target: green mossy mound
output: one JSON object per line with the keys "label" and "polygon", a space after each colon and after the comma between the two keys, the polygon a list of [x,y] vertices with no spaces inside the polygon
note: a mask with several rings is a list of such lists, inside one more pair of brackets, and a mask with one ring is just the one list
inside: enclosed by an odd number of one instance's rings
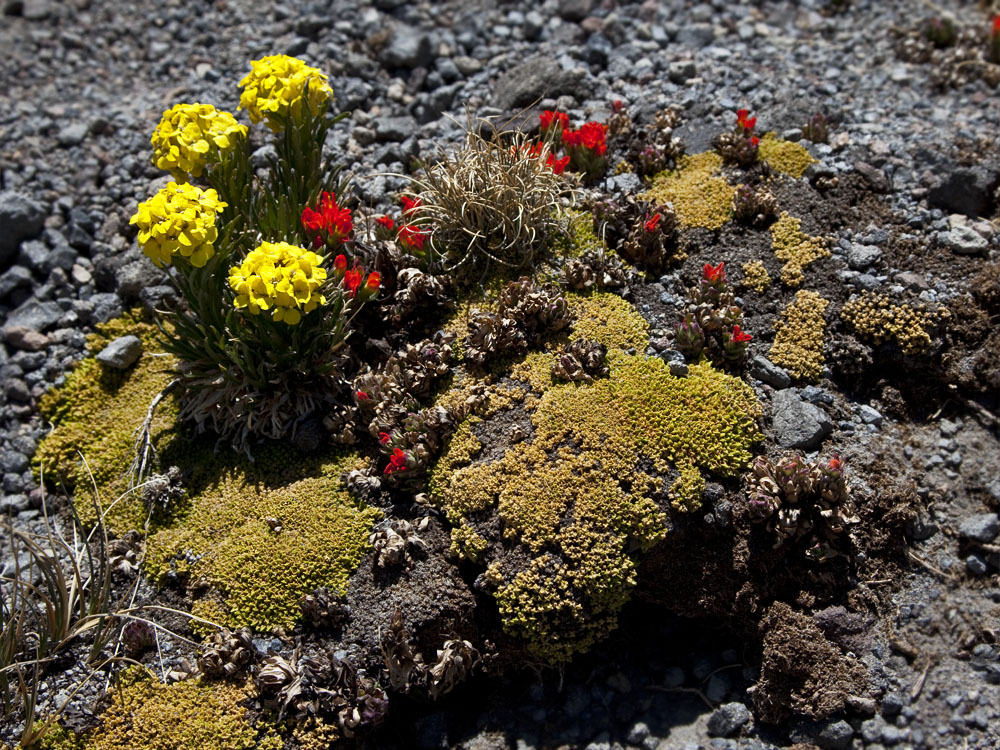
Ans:
{"label": "green mossy mound", "polygon": [[687,378],[673,377],[663,360],[626,354],[625,350],[645,349],[645,322],[629,304],[608,294],[574,298],[577,323],[573,335],[587,335],[609,346],[610,377],[589,384],[571,383],[554,384],[541,376],[549,354],[527,355],[524,380],[539,394],[534,402],[526,398],[525,407],[530,414],[531,437],[508,448],[498,460],[476,462],[480,447],[473,420],[461,428],[431,474],[431,496],[466,537],[474,532],[488,541],[488,547],[478,544],[477,554],[487,566],[486,579],[496,584],[496,599],[506,631],[525,640],[528,650],[544,661],[563,661],[585,650],[615,627],[618,613],[636,582],[636,557],[664,538],[667,519],[654,498],[664,496],[665,477],[681,477],[672,490],[673,507],[685,511],[700,505],[704,471],[723,476],[734,476],[749,460],[751,443],[761,438],[755,422],[761,411],[750,387],[704,363],[693,365]]}
{"label": "green mossy mound", "polygon": [[110,692],[111,704],[101,716],[101,724],[96,728],[78,735],[58,727],[50,732],[40,745],[45,750],[193,750],[281,750],[283,742],[270,728],[251,726],[244,716],[243,702],[254,693],[252,683],[208,682],[197,678],[165,686],[143,669],[137,668],[124,673]]}
{"label": "green mossy mound", "polygon": [[341,486],[340,475],[361,465],[356,453],[337,453],[305,458],[277,444],[256,453],[254,463],[230,456],[230,462],[216,462],[217,471],[195,478],[192,496],[182,511],[147,537],[146,570],[155,581],[176,577],[198,584],[193,611],[229,627],[251,626],[259,630],[292,626],[300,617],[299,600],[320,586],[342,593],[368,546],[368,536],[380,512],[355,502]]}
{"label": "green mossy mound", "polygon": [[360,465],[356,454],[337,452],[306,458],[279,444],[257,449],[254,463],[226,448],[216,451],[211,438],[197,438],[177,422],[178,409],[174,398],[163,399],[155,413],[151,433],[161,467],[180,466],[187,496],[162,508],[154,501],[150,509],[140,490],[129,491],[128,469],[133,459],[136,435],[155,396],[169,384],[174,359],[157,353],[156,326],[134,313],[102,325],[87,343],[95,353],[119,335],[137,335],[145,351],[136,365],[123,372],[108,370],[91,357],[80,362],[63,385],[44,396],[40,410],[56,427],[42,442],[34,460],[48,483],[71,490],[77,511],[86,523],[96,519],[93,488],[106,512],[106,525],[117,536],[131,529],[148,529],[145,569],[157,581],[198,582],[194,612],[232,628],[247,625],[263,630],[292,626],[300,615],[298,603],[302,596],[323,585],[341,592],[368,546],[368,534],[379,513],[354,501],[341,487],[340,474]]}
{"label": "green mossy mound", "polygon": [[[136,493],[128,493],[128,471],[133,458],[137,431],[143,423],[151,402],[171,381],[170,369],[176,364],[174,358],[159,353],[157,326],[138,313],[129,313],[99,326],[97,332],[88,337],[88,349],[95,354],[120,335],[135,335],[141,339],[144,353],[133,367],[123,371],[105,368],[93,356],[81,360],[67,376],[65,384],[45,394],[38,405],[41,415],[55,427],[41,442],[34,458],[34,468],[50,487],[64,487],[75,495],[76,510],[86,523],[96,520],[94,491],[103,509],[109,509],[104,521],[114,534],[143,528],[147,515],[146,508]],[[159,453],[182,432],[175,422],[178,411],[175,399],[168,397],[159,406],[151,426],[152,443]]]}

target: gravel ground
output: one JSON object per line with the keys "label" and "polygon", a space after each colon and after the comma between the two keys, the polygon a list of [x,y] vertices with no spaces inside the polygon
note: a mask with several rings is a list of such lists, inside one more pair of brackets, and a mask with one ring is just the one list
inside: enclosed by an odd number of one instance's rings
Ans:
{"label": "gravel ground", "polygon": [[[394,0],[287,2],[279,6],[235,0],[112,3],[105,0],[2,0],[0,78],[0,311],[5,341],[0,350],[0,509],[28,529],[39,528],[41,495],[28,463],[46,429],[35,410],[36,401],[84,353],[84,333],[134,304],[153,305],[166,293],[163,277],[139,252],[127,222],[136,205],[167,179],[149,164],[149,136],[163,110],[179,100],[208,102],[233,110],[247,61],[273,52],[299,56],[328,73],[340,107],[353,113],[327,143],[354,171],[361,202],[386,209],[403,182],[384,173],[406,173],[417,160],[459,139],[466,108],[476,115],[502,115],[533,104],[564,109],[576,120],[605,119],[618,98],[637,116],[676,105],[689,153],[707,148],[710,136],[729,128],[736,108],[751,108],[765,128],[790,137],[814,112],[825,111],[833,123],[831,144],[813,147],[825,176],[861,174],[884,193],[881,200],[895,227],[908,227],[916,244],[949,247],[964,269],[998,259],[993,226],[977,219],[996,215],[998,97],[994,88],[977,78],[958,86],[937,86],[934,65],[909,62],[897,53],[897,35],[932,14],[929,2],[857,0],[837,14],[822,0],[742,3],[626,2],[583,0],[406,3]],[[434,707],[413,706],[404,721],[409,730],[387,730],[381,746],[521,748],[765,748],[803,743],[824,748],[1000,748],[1000,560],[997,551],[1000,460],[994,392],[973,403],[961,396],[922,420],[898,419],[872,403],[850,403],[824,447],[862,465],[872,455],[896,466],[921,499],[920,528],[912,533],[911,567],[902,579],[882,582],[898,612],[879,624],[865,654],[878,700],[826,721],[757,728],[747,706],[746,688],[755,680],[755,658],[725,631],[681,622],[637,602],[630,606],[618,636],[562,673],[484,686]],[[879,246],[880,224],[835,235],[846,289],[915,284],[926,301],[947,302],[967,288],[958,268],[887,257],[869,266],[850,262],[857,246]],[[989,15],[971,3],[941,3],[961,23],[986,27]],[[798,402],[829,403],[821,392],[796,392]]]}

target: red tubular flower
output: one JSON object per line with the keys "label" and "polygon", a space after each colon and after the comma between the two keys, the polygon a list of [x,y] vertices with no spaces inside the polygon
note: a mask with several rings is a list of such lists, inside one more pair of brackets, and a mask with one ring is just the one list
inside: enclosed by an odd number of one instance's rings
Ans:
{"label": "red tubular flower", "polygon": [[359,267],[345,271],[344,281],[345,287],[350,291],[350,295],[353,299],[355,297],[362,281],[363,271]]}
{"label": "red tubular flower", "polygon": [[656,213],[648,220],[644,224],[644,230],[648,233],[653,233],[657,230],[659,222],[661,218],[661,213]]}
{"label": "red tubular flower", "polygon": [[758,147],[760,139],[756,136],[754,136],[750,138],[751,146],[756,147]]}
{"label": "red tubular flower", "polygon": [[624,108],[624,104],[622,100],[617,99],[612,102],[612,112],[616,114],[621,112]]}
{"label": "red tubular flower", "polygon": [[366,290],[373,292],[377,291],[380,286],[380,274],[377,272],[373,272],[368,275],[365,285]]}
{"label": "red tubular flower", "polygon": [[387,433],[381,431],[378,435],[378,437],[380,444],[385,445],[389,443],[392,437]]}
{"label": "red tubular flower", "polygon": [[742,331],[738,325],[734,325],[730,339],[730,343],[737,344],[744,344],[752,340],[752,336]]}
{"label": "red tubular flower", "polygon": [[407,468],[406,463],[406,454],[401,448],[395,448],[389,459],[389,463],[384,470],[385,475],[389,475],[397,471],[405,470]]}
{"label": "red tubular flower", "polygon": [[365,391],[359,390],[356,393],[356,398],[360,401],[365,401],[370,400],[370,396]]}
{"label": "red tubular flower", "polygon": [[725,283],[726,277],[724,267],[724,262],[720,262],[716,267],[706,263],[703,268],[703,279],[711,284],[720,283],[718,282]]}
{"label": "red tubular flower", "polygon": [[993,18],[992,25],[992,35],[995,37],[1000,35],[1000,12]]}
{"label": "red tubular flower", "polygon": [[347,262],[346,256],[343,254],[339,254],[334,261],[334,271],[338,278],[342,278],[346,272]]}
{"label": "red tubular flower", "polygon": [[562,141],[565,148],[570,149],[582,144],[582,132],[578,130],[563,129],[562,134]]}
{"label": "red tubular flower", "polygon": [[301,219],[304,227],[311,232],[319,231],[325,228],[325,220],[323,214],[313,211],[310,207],[305,207],[302,212]]}
{"label": "red tubular flower", "polygon": [[394,222],[391,217],[387,216],[381,216],[376,218],[376,223],[381,226],[391,231],[395,227]]}
{"label": "red tubular flower", "polygon": [[540,130],[543,135],[553,126],[559,126],[564,130],[569,129],[569,118],[567,113],[555,112],[548,110],[544,110],[540,115]]}
{"label": "red tubular flower", "polygon": [[742,125],[744,121],[745,121],[749,114],[749,109],[739,109],[737,112],[738,124]]}
{"label": "red tubular flower", "polygon": [[554,154],[550,153],[547,158],[546,165],[551,168],[556,175],[562,174],[570,162],[570,158],[568,155],[557,159]]}
{"label": "red tubular flower", "polygon": [[411,225],[404,225],[399,228],[398,235],[399,242],[406,248],[416,251],[422,251],[426,237],[425,233],[418,227]]}
{"label": "red tubular flower", "polygon": [[405,195],[401,195],[400,200],[404,207],[403,214],[409,213],[423,205],[420,198],[411,198]]}

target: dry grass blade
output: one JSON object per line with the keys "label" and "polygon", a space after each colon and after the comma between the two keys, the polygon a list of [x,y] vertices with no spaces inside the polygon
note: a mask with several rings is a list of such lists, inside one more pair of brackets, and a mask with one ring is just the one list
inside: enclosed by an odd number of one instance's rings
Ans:
{"label": "dry grass blade", "polygon": [[548,143],[532,144],[521,132],[496,130],[487,138],[482,135],[486,120],[474,125],[471,120],[467,123],[465,145],[452,152],[442,154],[425,168],[424,173],[411,181],[422,205],[412,211],[411,222],[428,232],[430,248],[444,271],[453,272],[461,270],[468,281],[490,263],[514,269],[532,265],[548,237],[567,231],[560,208],[574,203],[575,193],[567,179],[554,173],[547,163],[550,152]]}

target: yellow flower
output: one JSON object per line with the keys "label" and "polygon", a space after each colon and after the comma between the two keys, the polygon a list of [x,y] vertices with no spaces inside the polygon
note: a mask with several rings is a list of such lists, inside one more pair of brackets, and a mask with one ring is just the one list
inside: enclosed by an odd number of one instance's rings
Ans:
{"label": "yellow flower", "polygon": [[246,309],[255,316],[262,310],[271,310],[273,320],[292,325],[300,323],[302,314],[310,312],[327,301],[319,291],[327,277],[322,258],[312,251],[283,242],[263,242],[259,247],[249,253],[241,265],[232,267],[229,276],[230,287],[236,294],[233,305],[238,309]]}
{"label": "yellow flower", "polygon": [[151,138],[153,149],[153,163],[156,167],[169,171],[177,181],[186,180],[187,176],[199,177],[208,163],[216,161],[240,139],[246,136],[247,127],[238,123],[230,113],[217,110],[210,104],[185,104],[181,103],[165,111]]}
{"label": "yellow flower", "polygon": [[254,124],[265,118],[268,126],[273,132],[280,132],[289,118],[299,122],[303,116],[303,102],[307,101],[310,110],[317,114],[333,99],[333,91],[326,82],[327,76],[316,68],[306,65],[302,60],[284,55],[275,55],[251,62],[252,70],[239,84],[244,89],[241,96],[239,109],[246,109]]}
{"label": "yellow flower", "polygon": [[217,239],[216,214],[221,212],[228,204],[220,200],[215,189],[203,190],[188,183],[170,182],[150,199],[139,204],[137,211],[131,218],[130,223],[138,226],[138,240],[145,254],[159,267],[169,265],[177,253],[188,259],[191,265],[200,268],[215,254],[213,244]]}

